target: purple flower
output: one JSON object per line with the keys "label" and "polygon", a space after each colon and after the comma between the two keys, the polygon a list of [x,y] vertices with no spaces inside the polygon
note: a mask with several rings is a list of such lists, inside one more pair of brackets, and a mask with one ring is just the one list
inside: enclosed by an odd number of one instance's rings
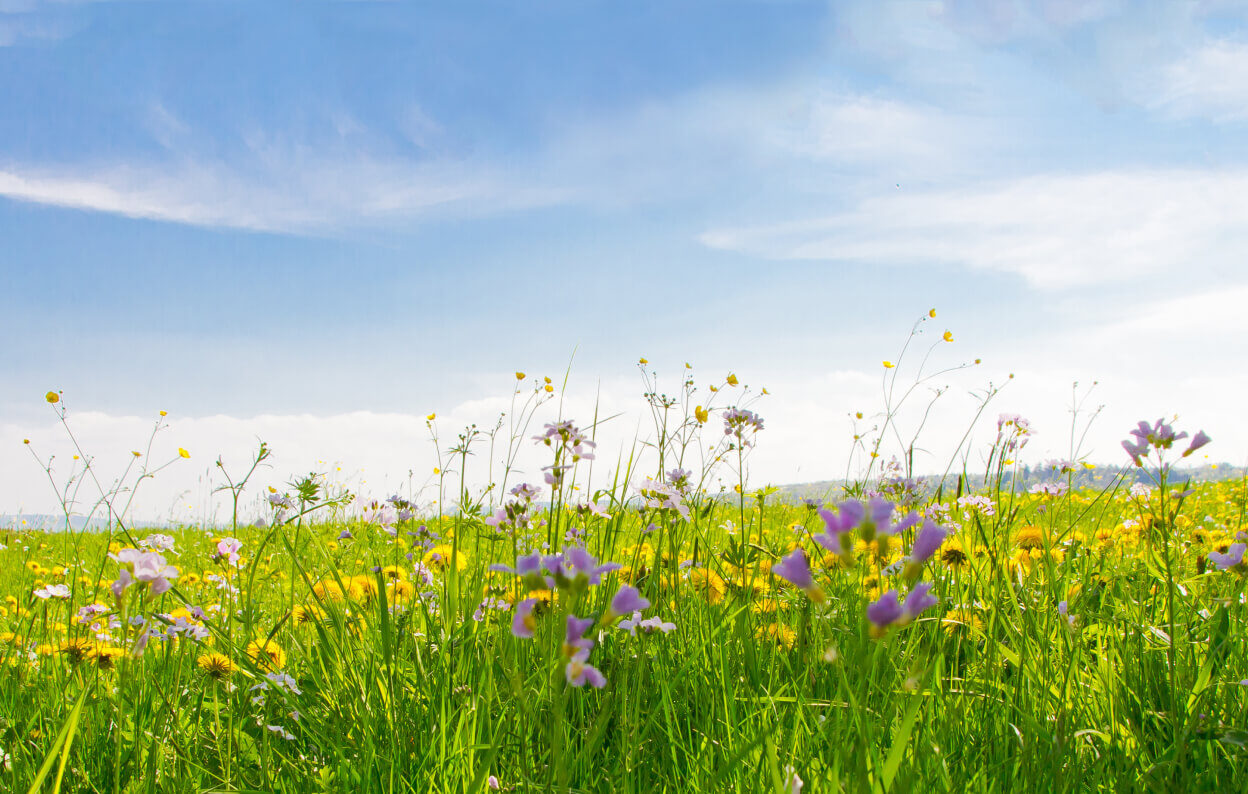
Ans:
{"label": "purple flower", "polygon": [[903,617],[903,611],[896,590],[889,590],[875,602],[868,605],[866,612],[868,620],[872,623],[872,634],[881,635],[888,627]]}
{"label": "purple flower", "polygon": [[823,603],[824,595],[821,589],[815,583],[803,550],[797,547],[789,554],[771,568],[772,573],[790,582],[803,591],[813,601],[817,603]]}
{"label": "purple flower", "polygon": [[1216,565],[1219,569],[1224,571],[1236,567],[1242,566],[1246,548],[1248,548],[1248,544],[1242,543],[1235,543],[1230,546],[1227,553],[1223,554],[1216,551],[1208,553],[1208,560]]}
{"label": "purple flower", "polygon": [[516,638],[532,638],[536,627],[536,620],[532,613],[538,599],[528,598],[516,605],[516,611],[512,621],[511,632]]}
{"label": "purple flower", "polygon": [[1202,430],[1196,433],[1188,447],[1183,453],[1183,457],[1187,457],[1210,442],[1211,438]]}
{"label": "purple flower", "polygon": [[570,659],[565,669],[565,678],[571,686],[582,687],[587,681],[596,688],[601,688],[605,686],[606,680],[599,670],[588,664],[589,650],[581,650]]}
{"label": "purple flower", "polygon": [[1134,464],[1138,467],[1143,465],[1143,458],[1148,452],[1148,444],[1146,440],[1141,440],[1136,444],[1133,445],[1129,440],[1123,440],[1122,446],[1132,459]]}
{"label": "purple flower", "polygon": [[237,567],[240,559],[239,551],[241,550],[242,542],[234,538],[229,537],[220,539],[216,545],[216,550],[215,559],[224,559],[230,564]]}
{"label": "purple flower", "polygon": [[337,537],[338,540],[348,540],[353,539],[353,536],[349,529],[343,529]]}
{"label": "purple flower", "polygon": [[609,606],[602,620],[604,626],[608,625],[620,616],[649,608],[651,604],[647,599],[641,597],[637,589],[629,585],[622,585],[613,597]]}
{"label": "purple flower", "polygon": [[948,531],[927,518],[919,531],[911,548],[910,560],[911,564],[921,564],[929,559],[938,550],[948,535]]}
{"label": "purple flower", "polygon": [[572,584],[596,586],[601,583],[601,575],[621,568],[619,563],[606,563],[599,566],[596,558],[583,547],[574,546],[566,549],[562,560],[556,556],[546,557],[547,567],[553,574],[562,587],[565,583],[560,577]]}
{"label": "purple flower", "polygon": [[904,622],[909,622],[927,609],[938,604],[939,600],[928,592],[933,585],[929,581],[916,584],[903,603]]}
{"label": "purple flower", "polygon": [[562,649],[564,655],[571,658],[581,651],[587,652],[594,646],[594,641],[584,637],[584,633],[595,623],[592,618],[581,619],[569,613],[566,620],[565,639]]}

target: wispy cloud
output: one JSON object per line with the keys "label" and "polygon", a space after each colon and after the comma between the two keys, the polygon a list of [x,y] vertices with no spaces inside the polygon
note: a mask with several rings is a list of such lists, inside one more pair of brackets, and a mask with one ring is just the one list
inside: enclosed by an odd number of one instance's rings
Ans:
{"label": "wispy cloud", "polygon": [[1040,175],[957,190],[916,192],[896,191],[864,200],[854,209],[804,221],[749,228],[719,228],[701,235],[704,245],[780,259],[816,259],[871,262],[889,265],[947,264],[1017,274],[1037,288],[1052,289],[1116,282],[1177,270],[1190,273],[1202,268],[1237,267],[1248,233],[1248,207],[1240,199],[1248,189],[1248,171],[1146,170],[1068,175]]}
{"label": "wispy cloud", "polygon": [[357,157],[348,161],[287,162],[254,171],[222,164],[187,161],[174,163],[48,168],[14,165],[0,168],[0,196],[27,202],[200,226],[283,232],[328,233],[346,227],[412,219],[441,209],[467,215],[551,204],[559,199],[558,190],[506,183],[504,176],[457,164],[428,164]]}
{"label": "wispy cloud", "polygon": [[1220,122],[1248,120],[1248,42],[1222,38],[1210,40],[1162,68],[1146,104],[1177,118],[1205,118]]}

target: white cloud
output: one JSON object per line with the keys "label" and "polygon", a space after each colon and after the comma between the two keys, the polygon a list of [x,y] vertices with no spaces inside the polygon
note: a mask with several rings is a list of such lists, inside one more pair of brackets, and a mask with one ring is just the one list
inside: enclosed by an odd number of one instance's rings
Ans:
{"label": "white cloud", "polygon": [[0,167],[0,196],[21,201],[201,226],[271,231],[320,233],[350,226],[405,220],[440,209],[471,214],[547,204],[559,200],[557,191],[507,183],[487,170],[447,164],[428,164],[360,158],[349,161],[300,162],[294,159],[257,169],[188,162],[154,165],[86,167],[53,170],[19,166]]}
{"label": "white cloud", "polygon": [[1248,225],[1248,207],[1241,199],[1248,189],[1248,171],[1142,170],[1071,175],[1039,175],[1007,182],[940,191],[896,191],[864,200],[855,209],[805,221],[758,227],[713,229],[700,236],[705,245],[781,259],[816,259],[875,262],[892,265],[942,263],[1017,274],[1036,287],[1052,289],[1116,282],[1176,271],[1190,274],[1204,268],[1239,268]]}
{"label": "white cloud", "polygon": [[1177,118],[1206,118],[1221,122],[1248,120],[1248,42],[1225,39],[1215,39],[1207,41],[1161,69],[1144,103]]}

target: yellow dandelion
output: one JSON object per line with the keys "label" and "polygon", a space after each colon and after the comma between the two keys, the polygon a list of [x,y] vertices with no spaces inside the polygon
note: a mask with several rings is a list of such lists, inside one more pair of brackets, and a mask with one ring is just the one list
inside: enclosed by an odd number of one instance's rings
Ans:
{"label": "yellow dandelion", "polygon": [[199,656],[196,663],[204,675],[214,680],[222,680],[231,677],[238,669],[236,664],[227,656],[221,653],[211,652]]}
{"label": "yellow dandelion", "polygon": [[792,649],[796,642],[796,632],[790,627],[774,623],[760,626],[756,633],[756,638],[761,641],[771,643],[777,647],[786,650]]}
{"label": "yellow dandelion", "polygon": [[297,625],[304,625],[310,623],[324,620],[325,616],[325,612],[318,606],[314,604],[308,604],[306,605],[296,605],[292,608],[291,615],[292,621]]}
{"label": "yellow dandelion", "polygon": [[940,558],[943,564],[951,568],[959,568],[967,562],[968,556],[961,542],[957,538],[947,541],[941,551]]}
{"label": "yellow dandelion", "polygon": [[449,565],[452,557],[454,557],[456,570],[460,573],[468,567],[467,555],[463,549],[456,552],[451,545],[443,544],[434,547],[426,553],[423,559],[424,564],[432,570],[440,572],[446,569]]}
{"label": "yellow dandelion", "polygon": [[1043,531],[1040,527],[1028,525],[1023,527],[1016,532],[1015,537],[1015,543],[1018,548],[1028,550],[1039,549],[1043,547],[1044,543],[1044,535]]}
{"label": "yellow dandelion", "polygon": [[941,621],[941,626],[948,634],[973,633],[983,633],[983,622],[977,611],[965,608],[959,608],[949,611]]}
{"label": "yellow dandelion", "polygon": [[126,654],[123,648],[106,645],[98,645],[91,648],[89,656],[99,669],[104,670],[110,670],[114,668],[117,660]]}
{"label": "yellow dandelion", "polygon": [[690,571],[688,580],[693,589],[697,592],[711,604],[718,604],[723,600],[726,593],[726,586],[724,580],[715,572],[706,568],[696,568]]}
{"label": "yellow dandelion", "polygon": [[250,643],[246,650],[247,655],[259,666],[280,669],[286,666],[287,654],[275,641],[258,638]]}
{"label": "yellow dandelion", "polygon": [[376,579],[370,575],[358,575],[350,578],[347,582],[349,595],[356,600],[364,602],[369,602],[378,595],[378,585]]}

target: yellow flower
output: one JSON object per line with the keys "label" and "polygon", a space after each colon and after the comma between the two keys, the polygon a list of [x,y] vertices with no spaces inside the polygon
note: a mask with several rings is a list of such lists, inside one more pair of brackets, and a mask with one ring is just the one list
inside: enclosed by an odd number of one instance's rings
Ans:
{"label": "yellow flower", "polygon": [[705,568],[695,568],[690,572],[688,580],[691,586],[711,604],[717,604],[723,600],[726,592],[726,586],[724,580],[715,572]]}
{"label": "yellow flower", "polygon": [[431,413],[426,417],[427,421],[434,421],[436,418],[436,413]]}
{"label": "yellow flower", "polygon": [[950,611],[941,621],[942,628],[949,634],[968,633],[983,633],[983,622],[978,613],[974,609],[959,608]]}
{"label": "yellow flower", "polygon": [[709,411],[702,406],[700,405],[695,407],[695,417],[699,424],[703,424],[707,422],[709,418]]}
{"label": "yellow flower", "polygon": [[163,410],[158,411],[159,415],[159,416],[163,417],[167,416],[167,411]]}
{"label": "yellow flower", "polygon": [[523,371],[515,371],[515,376],[518,381],[522,381],[525,379],[526,375]]}
{"label": "yellow flower", "polygon": [[954,338],[950,330],[946,330],[942,337],[946,342],[952,342]]}
{"label": "yellow flower", "polygon": [[1015,543],[1021,549],[1040,549],[1043,545],[1043,531],[1038,526],[1024,526],[1015,534]]}
{"label": "yellow flower", "polygon": [[647,359],[643,357],[642,356],[639,360],[639,364],[643,366],[648,364],[649,363]]}
{"label": "yellow flower", "polygon": [[132,451],[132,455],[136,458],[137,458],[141,457],[141,453],[138,451]]}
{"label": "yellow flower", "polygon": [[894,368],[895,365],[890,361],[886,360],[882,362],[884,368],[889,369]]}
{"label": "yellow flower", "polygon": [[117,659],[124,656],[125,652],[122,648],[111,646],[100,645],[92,648],[89,655],[96,664],[99,669],[108,670],[113,668]]}
{"label": "yellow flower", "polygon": [[287,656],[283,649],[273,641],[260,638],[251,642],[246,651],[248,656],[260,666],[266,666],[275,669],[281,669],[285,667]]}
{"label": "yellow flower", "polygon": [[468,566],[467,555],[464,550],[459,550],[457,554],[452,546],[445,544],[434,547],[427,552],[423,559],[423,563],[432,570],[440,572],[448,567],[451,557],[455,555],[457,571],[463,571]]}
{"label": "yellow flower", "polygon": [[792,628],[779,624],[768,624],[759,627],[756,633],[756,638],[763,641],[770,641],[780,648],[787,650],[792,649],[796,642],[796,633]]}
{"label": "yellow flower", "polygon": [[55,404],[60,401],[60,397],[58,393],[53,391],[49,391],[45,397],[46,401],[50,404]]}
{"label": "yellow flower", "polygon": [[553,385],[549,384],[544,385],[544,390],[548,393],[553,393],[554,389]]}
{"label": "yellow flower", "polygon": [[929,310],[928,315],[931,319],[936,317],[936,312],[935,308],[933,308]]}
{"label": "yellow flower", "polygon": [[325,617],[325,612],[319,607],[314,604],[307,605],[296,605],[292,608],[291,615],[291,619],[298,625],[303,625],[312,622],[323,620]]}
{"label": "yellow flower", "polygon": [[181,458],[188,459],[191,457],[189,452],[185,449],[180,447],[179,446],[178,453]]}
{"label": "yellow flower", "polygon": [[215,680],[222,680],[231,677],[237,669],[237,665],[227,656],[220,653],[212,652],[198,656],[196,664],[205,675]]}
{"label": "yellow flower", "polygon": [[731,386],[736,386],[740,383],[736,375],[731,373],[726,377],[726,382]]}
{"label": "yellow flower", "polygon": [[552,383],[552,379],[548,376],[545,376],[543,380],[548,385]]}

